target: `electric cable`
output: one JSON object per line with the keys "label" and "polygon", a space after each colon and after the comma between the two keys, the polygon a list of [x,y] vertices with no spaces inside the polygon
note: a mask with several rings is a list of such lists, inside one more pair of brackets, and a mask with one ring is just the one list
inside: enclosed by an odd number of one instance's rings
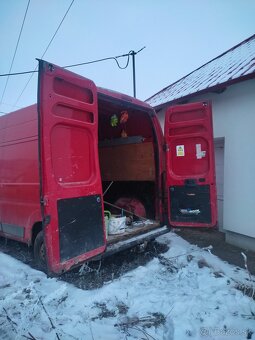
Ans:
{"label": "electric cable", "polygon": [[[63,66],[63,68],[69,68],[86,65],[109,60],[115,60],[117,64],[120,69],[124,69],[127,68],[128,64],[128,60],[124,67],[121,67],[117,59],[124,57],[127,57],[133,54],[137,54],[145,48],[145,46],[138,51],[137,52],[131,51],[129,53],[116,56],[109,57],[98,59],[91,61],[74,64]],[[13,76],[28,74],[34,73],[38,73],[38,71],[36,70],[32,70],[28,71],[23,71],[19,72],[11,73],[0,74],[0,77]]]}
{"label": "electric cable", "polygon": [[[63,67],[64,68],[70,68],[84,65],[91,64],[104,61],[110,60],[114,60],[117,64],[117,65],[120,69],[124,69],[128,67],[129,63],[129,59],[130,55],[134,54],[135,55],[142,51],[145,47],[142,48],[136,52],[132,50],[129,53],[116,56],[108,57],[95,60],[86,62],[68,65]],[[11,73],[4,74],[0,74],[0,77],[9,76],[14,76],[34,73],[38,73],[38,70],[34,70],[32,71],[27,71]],[[124,67],[120,66],[120,65],[117,59],[123,57],[128,57],[128,59],[125,66]],[[10,106],[20,108],[20,107],[15,105],[5,104]],[[0,113],[5,113],[7,112],[0,111]]]}
{"label": "electric cable", "polygon": [[[124,54],[119,56],[113,57],[109,57],[95,60],[87,62],[80,63],[71,65],[64,66],[63,68],[70,68],[84,65],[91,64],[108,60],[114,60],[119,68],[122,69],[126,69],[128,67],[129,63],[129,58],[131,54],[131,50],[128,54]],[[126,65],[124,67],[120,66],[120,65],[117,59],[123,57],[128,57]]]}
{"label": "electric cable", "polygon": [[6,106],[15,107],[19,109],[22,107],[18,106],[14,106],[5,102],[2,102],[2,104]]}
{"label": "electric cable", "polygon": [[41,59],[42,59],[48,50],[51,44],[59,30],[62,24],[71,8],[74,2],[74,0],[72,0],[72,1],[67,10],[61,21],[56,30],[50,41],[45,50],[42,56],[41,55]]}
{"label": "electric cable", "polygon": [[[55,37],[64,21],[74,2],[74,0],[72,0],[68,8],[59,24],[56,30],[47,46],[41,57],[41,59],[42,59],[48,50]],[[30,72],[31,74],[23,89],[21,93],[15,102],[14,106],[15,105],[19,102],[19,101],[21,97],[26,89],[32,78],[38,67],[38,65],[37,65],[32,73]]]}
{"label": "electric cable", "polygon": [[[18,38],[15,49],[14,54],[12,58],[11,65],[9,71],[9,73],[10,75],[13,66],[17,51],[19,44],[23,29],[27,14],[30,3],[30,0],[28,0],[28,1],[25,12],[22,23]],[[9,75],[7,77],[3,92],[1,98],[0,103],[1,105],[6,91],[6,90],[9,80]]]}
{"label": "electric cable", "polygon": [[35,73],[39,72],[35,70],[31,70],[29,71],[23,71],[19,72],[9,73],[0,74],[0,77],[6,77],[13,76],[22,75],[34,73]]}

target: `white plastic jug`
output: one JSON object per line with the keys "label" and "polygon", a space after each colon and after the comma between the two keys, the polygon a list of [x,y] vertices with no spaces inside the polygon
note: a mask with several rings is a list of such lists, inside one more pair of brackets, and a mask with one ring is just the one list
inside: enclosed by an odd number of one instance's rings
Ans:
{"label": "white plastic jug", "polygon": [[118,234],[124,233],[125,232],[126,222],[126,216],[120,217],[111,216],[110,221],[109,219],[108,231],[109,235]]}

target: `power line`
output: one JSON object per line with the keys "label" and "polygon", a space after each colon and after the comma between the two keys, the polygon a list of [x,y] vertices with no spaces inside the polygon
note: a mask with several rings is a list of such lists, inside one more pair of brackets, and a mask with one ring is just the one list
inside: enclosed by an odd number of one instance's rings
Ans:
{"label": "power line", "polygon": [[20,106],[14,106],[5,102],[2,102],[2,105],[8,106],[12,107],[21,108]]}
{"label": "power line", "polygon": [[56,30],[50,41],[45,50],[42,56],[41,57],[42,60],[43,58],[50,46],[55,37],[59,30],[62,24],[66,17],[74,2],[74,0],[72,0],[72,1],[67,10],[61,21]]}
{"label": "power line", "polygon": [[[85,62],[82,63],[65,66],[62,68],[68,68],[85,65],[99,62],[109,60],[115,60],[115,61],[120,69],[125,69],[128,67],[129,63],[129,59],[130,55],[137,54],[143,50],[144,48],[145,50],[145,46],[136,52],[132,51],[134,50],[129,51],[129,53],[120,55],[119,56],[102,58],[103,59],[98,59],[93,61]],[[128,59],[126,65],[123,67],[121,67],[117,59],[124,57],[128,57]]]}
{"label": "power line", "polygon": [[[98,59],[91,61],[84,62],[80,63],[63,66],[62,68],[69,68],[86,65],[100,62],[110,60],[114,60],[119,68],[121,69],[125,69],[128,67],[129,63],[129,59],[132,54],[132,58],[133,57],[144,49],[145,49],[145,46],[136,52],[133,50],[132,50],[128,53],[116,56],[114,56]],[[12,73],[4,74],[0,74],[0,77],[9,76],[14,76],[28,74],[33,73],[31,74],[38,73],[38,70],[34,70],[32,71],[27,71]],[[128,57],[127,61],[125,66],[120,66],[118,59],[123,57]],[[20,107],[15,105],[5,104],[14,107],[20,108]],[[1,111],[0,111],[0,113],[6,113]],[[134,81],[135,83],[135,79],[133,79]],[[4,104],[6,103],[1,103]]]}
{"label": "power line", "polygon": [[0,77],[5,77],[14,76],[28,74],[37,72],[39,71],[20,71],[22,72],[18,72],[10,73],[0,74]]}
{"label": "power line", "polygon": [[[30,3],[30,0],[28,0],[27,6],[25,12],[22,23],[18,38],[15,49],[14,54],[12,59],[11,64],[9,71],[9,75],[10,74],[13,66],[17,51],[21,36],[23,29],[27,14]],[[5,85],[0,102],[1,105],[4,97],[8,83],[9,79],[9,77],[8,75]]]}
{"label": "power line", "polygon": [[[131,50],[129,53],[118,56],[113,57],[108,57],[91,61],[81,63],[70,65],[65,66],[62,68],[69,68],[91,64],[104,61],[111,60],[115,60],[115,61],[117,65],[120,69],[126,69],[128,67],[129,63],[129,58],[131,54]],[[128,57],[126,65],[124,67],[120,66],[120,65],[117,59],[123,57]]]}
{"label": "power line", "polygon": [[[19,106],[14,106],[10,104],[4,102],[0,103],[5,106],[8,106],[12,108],[16,108],[17,109],[15,110],[20,109],[22,108]],[[7,112],[3,111],[0,111],[1,114],[6,114],[10,111]]]}
{"label": "power line", "polygon": [[[114,60],[119,68],[121,69],[125,69],[128,67],[129,63],[130,56],[132,55],[132,57],[142,51],[142,50],[146,48],[144,47],[142,48],[136,52],[132,50],[128,53],[116,56],[113,56],[94,60],[80,63],[63,66],[63,68],[69,68],[86,65],[100,62],[110,60]],[[35,70],[19,72],[3,74],[0,74],[0,77],[9,76],[15,76],[20,75],[29,74],[33,75],[34,73],[38,73],[38,70],[34,69]],[[127,61],[125,66],[120,66],[118,59],[123,57],[128,57]],[[134,97],[135,95],[135,78],[133,79],[134,87]],[[17,100],[14,105],[9,105],[13,107],[19,107],[15,105],[19,101]],[[134,72],[134,63],[133,65],[133,74]],[[32,78],[30,76],[29,80]],[[21,97],[21,94],[20,96],[18,99]]]}
{"label": "power line", "polygon": [[[59,24],[56,30],[47,46],[44,52],[41,57],[41,59],[42,59],[48,50],[55,37],[59,30],[66,17],[74,2],[74,0],[72,0],[68,8]],[[37,65],[34,70],[34,72],[32,72],[30,76],[21,93],[17,99],[14,105],[16,105],[20,99],[26,89],[32,78],[38,67],[38,65]]]}
{"label": "power line", "polygon": [[[63,68],[69,68],[86,65],[100,62],[110,60],[115,60],[117,64],[120,69],[124,69],[127,68],[129,61],[129,59],[127,62],[125,66],[123,67],[121,67],[117,59],[124,57],[130,57],[133,53],[137,54],[142,51],[145,47],[144,47],[139,50],[140,51],[135,52],[131,51],[128,53],[116,56],[114,56],[103,58],[85,62],[74,64],[63,66]],[[38,73],[38,70],[32,70],[28,71],[24,71],[12,73],[0,74],[0,77],[13,76],[28,74],[33,73]]]}

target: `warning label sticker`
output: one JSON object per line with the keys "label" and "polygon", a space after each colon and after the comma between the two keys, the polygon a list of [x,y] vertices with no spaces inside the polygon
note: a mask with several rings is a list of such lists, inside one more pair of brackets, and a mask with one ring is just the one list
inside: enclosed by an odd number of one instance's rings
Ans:
{"label": "warning label sticker", "polygon": [[202,157],[202,155],[201,144],[196,144],[196,157],[197,159],[201,159]]}
{"label": "warning label sticker", "polygon": [[185,156],[185,152],[184,145],[177,145],[176,148],[176,155],[177,157],[181,157]]}

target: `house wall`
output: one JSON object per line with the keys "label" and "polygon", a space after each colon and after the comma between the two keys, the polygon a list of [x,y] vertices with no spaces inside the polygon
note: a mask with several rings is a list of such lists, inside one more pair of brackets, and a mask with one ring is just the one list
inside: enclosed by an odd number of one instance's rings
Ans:
{"label": "house wall", "polygon": [[218,227],[220,231],[223,231],[223,220],[224,198],[224,150],[225,142],[224,138],[218,138],[214,140],[215,161],[216,181],[217,198],[218,218]]}
{"label": "house wall", "polygon": [[[255,80],[252,79],[230,86],[222,94],[210,93],[200,96],[193,97],[190,101],[212,100],[214,136],[215,140],[224,140],[224,182],[223,187],[224,195],[223,218],[223,227],[227,234],[227,240],[238,245],[242,245],[246,248],[255,250],[255,130]],[[164,109],[158,115],[163,126],[164,114]],[[241,240],[243,234],[243,243]]]}

